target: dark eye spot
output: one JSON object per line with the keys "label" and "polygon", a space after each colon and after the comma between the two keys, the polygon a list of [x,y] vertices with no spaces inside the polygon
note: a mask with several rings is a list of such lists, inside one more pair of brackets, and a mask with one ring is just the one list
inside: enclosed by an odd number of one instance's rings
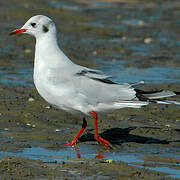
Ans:
{"label": "dark eye spot", "polygon": [[36,23],[31,23],[31,25],[34,29],[36,27]]}
{"label": "dark eye spot", "polygon": [[47,28],[44,24],[43,27],[43,32],[45,33],[49,31],[48,26]]}

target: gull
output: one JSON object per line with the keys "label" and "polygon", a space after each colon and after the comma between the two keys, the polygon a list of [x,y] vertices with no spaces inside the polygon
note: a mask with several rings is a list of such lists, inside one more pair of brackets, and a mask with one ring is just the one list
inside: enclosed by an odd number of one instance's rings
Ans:
{"label": "gull", "polygon": [[[81,66],[72,62],[63,52],[58,44],[56,26],[52,19],[43,15],[37,15],[32,17],[21,27],[11,32],[10,35],[22,33],[34,36],[36,40],[34,63],[34,71],[33,78],[35,86],[40,95],[50,104],[69,112],[80,112],[86,115],[92,115],[94,119],[94,130],[95,128],[94,137],[97,140],[99,144],[103,144],[107,148],[112,147],[109,141],[103,138],[98,134],[97,121],[97,113],[112,110],[128,107],[137,108],[148,105],[149,103],[172,104],[180,105],[180,102],[170,101],[160,101],[160,99],[177,95],[180,92],[176,92],[165,90],[146,92],[136,88],[136,84],[131,84],[125,83],[121,84],[110,80],[109,76],[105,75],[101,71]],[[75,146],[78,139],[88,124],[83,117],[83,123],[81,128],[73,140],[65,145]]]}

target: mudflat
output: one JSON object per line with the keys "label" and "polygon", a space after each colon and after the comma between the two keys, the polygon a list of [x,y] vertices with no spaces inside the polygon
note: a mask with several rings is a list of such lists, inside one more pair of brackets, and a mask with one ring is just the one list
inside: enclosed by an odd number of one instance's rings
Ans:
{"label": "mudflat", "polygon": [[[117,74],[117,70],[113,71],[114,67],[122,64],[120,71],[133,67],[134,79],[132,73],[129,81],[137,81],[136,74],[140,72],[145,75],[142,79],[147,78],[148,83],[141,86],[142,90],[167,89],[180,92],[179,71],[179,59],[180,55],[179,44],[180,39],[178,21],[180,14],[180,4],[178,0],[172,1],[137,1],[80,1],[76,0],[68,1],[27,1],[7,0],[0,3],[1,40],[0,47],[0,132],[0,179],[122,179],[169,179],[180,178],[180,149],[180,106],[151,104],[140,109],[125,108],[109,113],[100,113],[98,123],[101,136],[112,142],[113,149],[107,150],[93,139],[93,133],[94,123],[92,117],[87,117],[88,128],[80,138],[76,148],[63,146],[66,142],[70,141],[81,127],[83,114],[73,115],[52,107],[39,96],[33,84],[32,78],[33,70],[34,46],[35,42],[31,36],[23,35],[9,38],[8,33],[12,30],[22,25],[32,16],[38,14],[48,15],[55,20],[58,29],[60,45],[67,55],[76,63],[90,67],[96,68]],[[154,74],[148,74],[152,69],[156,71],[156,66],[160,69]],[[180,97],[176,96],[169,99],[180,101]],[[119,81],[126,81],[119,76]]]}

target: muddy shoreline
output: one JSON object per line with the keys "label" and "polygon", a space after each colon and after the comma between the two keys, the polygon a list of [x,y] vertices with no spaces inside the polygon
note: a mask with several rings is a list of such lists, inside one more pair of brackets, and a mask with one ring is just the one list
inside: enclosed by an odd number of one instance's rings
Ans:
{"label": "muddy shoreline", "polygon": [[[39,96],[32,82],[34,50],[35,40],[29,36],[18,36],[10,37],[7,33],[24,24],[31,16],[38,14],[47,15],[54,19],[57,25],[59,41],[62,49],[74,62],[82,65],[99,69],[119,78],[113,79],[122,82],[139,82],[143,76],[148,83],[140,87],[145,90],[167,89],[175,91],[180,91],[179,71],[180,43],[179,23],[180,15],[180,4],[178,0],[173,1],[169,0],[165,1],[137,0],[124,1],[96,0],[89,1],[85,0],[51,1],[32,0],[28,2],[24,0],[7,0],[0,2],[0,21],[1,25],[0,34],[0,151],[0,179],[118,179],[125,180],[130,179],[167,180],[180,178],[179,172],[180,168],[180,107],[175,105],[160,105],[154,104],[138,109],[122,109],[106,114],[100,113],[98,122],[101,135],[112,143],[113,149],[109,151],[95,142],[93,138],[94,127],[92,118],[87,116],[88,128],[79,140],[77,148],[65,147],[63,144],[71,140],[81,126],[83,116],[70,114],[52,107]],[[180,97],[173,97],[172,100],[180,101]]]}
{"label": "muddy shoreline", "polygon": [[[64,143],[71,140],[81,126],[81,122],[80,117],[71,115],[65,112],[49,106],[38,94],[34,87],[18,86],[9,86],[0,84],[1,95],[0,120],[1,134],[1,139],[0,152],[14,152],[14,153],[35,147],[40,147],[51,150],[60,151],[67,148],[63,146]],[[172,105],[152,105],[139,109],[130,109],[126,108],[109,114],[100,114],[99,127],[102,136],[110,141],[113,146],[111,153],[120,152],[124,149],[128,152],[132,152],[141,153],[146,152],[147,148],[157,148],[153,155],[144,154],[143,159],[146,160],[142,163],[134,163],[137,165],[155,167],[162,161],[164,163],[169,163],[169,165],[179,169],[179,160],[178,156],[160,158],[162,154],[161,150],[178,154],[180,145],[179,141],[180,133],[179,124],[180,114],[179,107]],[[109,160],[98,155],[93,158],[86,158],[80,155],[76,159],[69,162],[63,161],[45,162],[38,160],[32,160],[16,156],[9,156],[5,155],[4,159],[2,154],[1,159],[0,174],[4,177],[41,178],[39,177],[48,178],[57,177],[66,178],[74,177],[79,178],[87,178],[92,175],[105,179],[122,177],[136,179],[147,179],[150,173],[152,179],[159,179],[163,178],[170,179],[164,174],[159,172],[151,171],[149,169],[133,167],[124,162],[111,160],[111,155]],[[93,120],[88,117],[88,127],[85,133],[82,135],[78,144],[80,148],[85,145],[94,147],[99,154],[107,153],[103,146],[98,145],[93,139]],[[164,84],[162,85],[150,85],[155,89],[163,86],[172,90],[180,89],[180,85]],[[173,100],[180,100],[178,96]],[[75,171],[73,176],[70,170]],[[158,153],[157,149],[161,149]],[[38,168],[30,168],[34,166]],[[75,149],[73,154],[76,154]],[[101,172],[99,176],[99,171]]]}

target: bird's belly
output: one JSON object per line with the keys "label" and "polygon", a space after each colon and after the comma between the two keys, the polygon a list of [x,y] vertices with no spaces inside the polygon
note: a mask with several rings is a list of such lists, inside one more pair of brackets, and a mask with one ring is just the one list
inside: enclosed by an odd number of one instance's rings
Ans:
{"label": "bird's belly", "polygon": [[65,104],[63,103],[65,102],[64,100],[65,96],[64,98],[64,92],[65,94],[64,90],[61,90],[61,88],[58,88],[50,84],[46,79],[42,78],[43,79],[39,78],[34,78],[34,83],[37,90],[40,95],[49,103],[55,106],[56,106],[61,109],[65,109],[66,110],[67,108]]}
{"label": "bird's belly", "polygon": [[42,97],[49,103],[55,106],[60,109],[62,109],[69,112],[81,112],[86,113],[90,111],[89,108],[91,109],[88,105],[86,101],[84,96],[76,93],[73,88],[68,88],[70,87],[63,85],[65,84],[58,85],[54,85],[50,84],[46,81],[45,80],[41,81],[36,79],[34,82],[37,90]]}

